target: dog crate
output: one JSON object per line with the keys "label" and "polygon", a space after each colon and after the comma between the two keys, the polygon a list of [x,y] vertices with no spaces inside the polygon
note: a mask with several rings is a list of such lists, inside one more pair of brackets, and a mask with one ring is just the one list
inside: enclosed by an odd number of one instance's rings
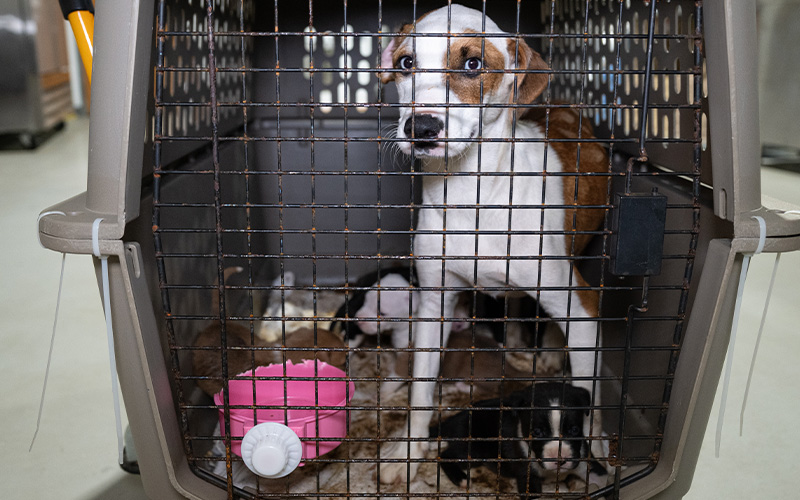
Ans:
{"label": "dog crate", "polygon": [[[466,457],[442,458],[456,438],[443,437],[454,414],[478,415],[478,408],[517,385],[533,391],[543,383],[570,385],[570,342],[545,343],[540,332],[566,330],[581,318],[563,317],[512,297],[511,286],[493,290],[502,300],[493,304],[476,284],[459,288],[468,313],[439,319],[439,324],[466,322],[461,347],[438,346],[444,362],[433,401],[434,419],[427,453],[405,460],[419,464],[418,474],[383,485],[379,465],[394,460],[380,453],[393,442],[413,442],[404,423],[410,411],[406,355],[415,349],[376,334],[357,344],[324,343],[329,328],[348,331],[359,322],[388,330],[404,324],[406,340],[416,322],[413,277],[406,286],[378,286],[389,271],[415,269],[413,240],[425,179],[459,174],[415,169],[413,159],[397,153],[393,130],[402,107],[394,85],[380,82],[380,56],[402,25],[448,3],[423,1],[261,2],[242,0],[142,0],[98,2],[88,191],[47,210],[65,213],[41,217],[41,242],[56,251],[110,255],[110,291],[118,373],[145,488],[151,498],[263,498],[520,497],[513,480],[497,473],[515,461],[502,455],[486,466]],[[607,169],[590,175],[601,181],[604,203],[588,206],[567,203],[552,210],[601,210],[602,224],[575,235],[592,237],[582,254],[544,255],[531,248],[530,259],[569,259],[586,281],[563,284],[562,291],[596,291],[600,300],[593,390],[601,396],[588,404],[556,409],[590,411],[603,423],[581,436],[598,446],[577,461],[603,469],[598,480],[559,469],[543,495],[561,498],[678,498],[688,491],[727,347],[743,253],[785,251],[800,248],[800,223],[782,214],[787,207],[763,208],[760,191],[754,2],[564,0],[510,1],[466,2],[542,55],[549,84],[533,104],[507,104],[548,119],[566,110],[577,116],[573,140],[546,135],[539,142],[570,144],[583,152],[599,144],[608,155]],[[233,413],[242,411],[257,423],[270,411],[288,424],[287,412],[310,410],[312,429],[321,430],[320,413],[327,408],[345,413],[342,437],[303,437],[303,466],[283,478],[267,479],[251,473],[234,450],[243,444],[233,430]],[[288,367],[272,377],[240,375],[238,370],[299,357],[341,365],[347,385],[344,401],[323,402],[324,384],[336,380],[318,367],[298,379],[313,383],[311,403],[291,403]],[[389,292],[404,292],[412,300],[404,317],[356,317],[359,295],[380,291],[388,301]],[[280,401],[261,404],[256,381],[278,381]],[[442,465],[464,466],[470,477],[465,486],[452,484]],[[543,438],[534,434],[507,436],[498,428],[493,441],[532,444]],[[234,383],[253,387],[244,402],[231,400]],[[564,178],[579,185],[591,176],[566,172]],[[306,341],[292,343],[299,326],[307,327]],[[449,206],[446,201],[438,208],[480,210],[481,205]],[[531,450],[520,461],[545,462]],[[558,435],[561,450],[576,437]],[[499,140],[477,136],[472,147]],[[395,392],[380,390],[389,381],[400,386]],[[506,199],[500,209],[523,210]],[[576,134],[590,124],[595,137]],[[94,242],[91,225],[102,217]],[[421,45],[425,37],[402,32]],[[343,444],[323,454],[331,442]]]}

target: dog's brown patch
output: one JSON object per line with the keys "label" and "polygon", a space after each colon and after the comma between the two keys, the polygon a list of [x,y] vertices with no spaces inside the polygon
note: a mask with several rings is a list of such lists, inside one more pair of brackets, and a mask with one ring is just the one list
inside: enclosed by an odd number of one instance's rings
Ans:
{"label": "dog's brown patch", "polygon": [[522,119],[535,119],[545,132],[548,144],[557,154],[563,166],[564,172],[574,174],[561,177],[565,204],[576,208],[565,210],[564,230],[567,234],[565,243],[567,255],[580,255],[593,235],[586,234],[576,234],[576,232],[593,231],[601,226],[604,215],[604,209],[582,207],[605,205],[608,178],[604,176],[586,176],[581,174],[592,173],[609,173],[609,163],[607,153],[601,145],[595,142],[558,142],[564,139],[594,139],[592,127],[587,119],[579,120],[579,112],[571,108],[551,108],[547,114],[542,110],[527,112]]}
{"label": "dog's brown patch", "polygon": [[[487,72],[487,70],[505,70],[505,60],[502,54],[491,42],[479,37],[470,37],[468,38],[458,38],[450,44],[449,62],[446,53],[443,60],[444,67],[459,72],[445,73],[445,82],[449,82],[449,87],[464,104],[480,104],[484,95],[496,92],[502,80],[503,72]],[[473,74],[461,72],[464,68],[466,61],[472,58],[479,58],[482,62],[482,69]],[[471,30],[466,30],[467,33],[477,33]]]}
{"label": "dog's brown patch", "polygon": [[[407,23],[402,25],[398,31],[399,34],[394,38],[386,50],[391,50],[391,54],[392,68],[397,68],[397,64],[400,58],[406,55],[413,55],[412,48],[403,46],[408,34],[413,32],[415,25],[424,19],[430,13],[425,13],[416,20],[415,23]],[[396,80],[397,74],[392,72],[381,73],[381,82],[386,83]]]}
{"label": "dog's brown patch", "polygon": [[[408,33],[411,33],[414,28],[414,24],[410,23],[406,24],[402,25],[399,31],[400,34],[393,41],[394,45],[394,49],[392,53],[392,63],[394,68],[397,68],[397,65],[400,58],[406,55],[414,55],[410,47],[403,47]],[[392,80],[396,76],[393,72],[388,74],[392,76]]]}
{"label": "dog's brown patch", "polygon": [[512,91],[510,99],[510,104],[530,104],[544,91],[548,84],[549,76],[545,71],[549,70],[550,68],[538,53],[532,49],[522,39],[509,39],[507,42],[507,48],[512,62],[516,61],[516,67],[521,70],[529,70],[533,72],[520,73],[516,75],[516,100]]}

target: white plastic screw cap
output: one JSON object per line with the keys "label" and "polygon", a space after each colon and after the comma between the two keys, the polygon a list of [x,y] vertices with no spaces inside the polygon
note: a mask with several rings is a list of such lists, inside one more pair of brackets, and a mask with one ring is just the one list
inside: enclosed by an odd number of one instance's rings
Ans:
{"label": "white plastic screw cap", "polygon": [[298,436],[289,428],[283,424],[272,422],[267,422],[256,425],[246,433],[242,440],[241,453],[244,463],[253,473],[266,478],[279,478],[287,475],[297,468],[302,458],[302,445]]}

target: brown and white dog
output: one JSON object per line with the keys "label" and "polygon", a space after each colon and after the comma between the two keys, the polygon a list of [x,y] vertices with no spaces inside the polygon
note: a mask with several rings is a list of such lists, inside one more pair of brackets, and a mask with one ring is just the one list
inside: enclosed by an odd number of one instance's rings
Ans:
{"label": "brown and white dog", "polygon": [[[579,254],[590,238],[585,232],[598,229],[603,217],[603,210],[578,208],[605,204],[605,177],[577,177],[576,172],[608,172],[608,158],[602,147],[593,142],[544,142],[556,139],[592,138],[590,125],[580,126],[579,115],[566,108],[552,108],[544,121],[516,106],[531,104],[548,86],[548,65],[520,38],[505,33],[483,13],[456,4],[430,12],[403,28],[381,54],[382,82],[395,81],[401,105],[397,135],[400,150],[420,159],[423,172],[444,174],[424,176],[423,197],[414,239],[414,252],[420,288],[413,332],[415,349],[410,404],[410,427],[402,426],[410,438],[427,438],[436,378],[439,371],[439,354],[425,349],[438,349],[446,343],[452,325],[440,318],[452,318],[458,294],[449,287],[478,287],[499,297],[505,293],[496,289],[511,287],[532,295],[558,324],[567,337],[574,385],[589,390],[598,402],[598,393],[591,382],[599,367],[600,326],[597,321],[598,299],[568,258]],[[408,469],[413,478],[427,442],[396,442],[382,448],[382,458],[402,459],[381,464],[380,481],[388,484],[404,477]],[[601,435],[599,412],[594,412],[593,436]]]}

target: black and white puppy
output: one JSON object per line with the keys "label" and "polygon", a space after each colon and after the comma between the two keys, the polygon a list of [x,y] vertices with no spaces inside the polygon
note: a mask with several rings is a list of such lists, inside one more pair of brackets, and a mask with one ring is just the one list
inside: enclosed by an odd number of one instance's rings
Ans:
{"label": "black and white puppy", "polygon": [[516,479],[520,495],[541,493],[543,481],[562,481],[570,474],[586,479],[588,466],[594,474],[606,474],[604,468],[588,463],[589,445],[587,440],[591,399],[588,391],[568,384],[551,382],[537,384],[515,392],[506,397],[479,401],[469,410],[465,410],[443,421],[440,434],[438,424],[430,428],[431,437],[440,435],[447,448],[441,455],[441,469],[455,485],[466,486],[468,464],[473,467],[484,465],[504,476]]}
{"label": "black and white puppy", "polygon": [[[396,266],[362,276],[354,285],[355,290],[345,301],[334,316],[338,318],[353,318],[357,321],[335,321],[330,330],[344,332],[345,342],[351,347],[358,347],[365,339],[366,335],[391,334],[391,345],[397,348],[408,347],[408,341],[410,309],[418,304],[417,278],[409,267]],[[469,326],[468,320],[472,315],[467,304],[463,303],[454,309],[454,316],[449,323],[455,332],[466,330]],[[502,303],[498,309],[502,314]],[[502,339],[502,325],[499,330]]]}
{"label": "black and white puppy", "polygon": [[[412,296],[416,295],[416,279],[410,268],[397,266],[389,268],[363,276],[353,285],[356,291],[346,298],[345,302],[334,315],[338,318],[353,318],[357,321],[335,321],[331,328],[334,331],[343,331],[344,341],[351,347],[358,347],[364,340],[366,335],[391,334],[393,347],[405,347],[408,343],[408,322],[392,321],[410,317],[409,305],[415,303]],[[379,328],[379,320],[383,320]]]}
{"label": "black and white puppy", "polygon": [[[408,323],[399,319],[408,319],[410,306],[415,308],[418,302],[417,278],[409,267],[395,266],[365,275],[358,279],[352,287],[356,290],[350,294],[334,315],[338,318],[352,318],[356,321],[337,320],[330,326],[332,331],[343,332],[345,342],[352,347],[357,347],[365,340],[365,335],[392,334],[392,346],[397,347],[406,347],[408,338]],[[511,311],[506,312],[503,300],[479,293],[474,304],[469,294],[463,294],[455,308],[453,320],[449,322],[454,332],[463,331],[469,328],[469,318],[478,318],[478,322],[487,322],[494,338],[498,343],[504,343],[505,323],[491,320],[501,319],[509,314],[514,315]],[[527,296],[520,299],[515,311],[521,316],[534,316],[538,311],[536,301]],[[537,322],[525,326],[527,337],[536,342],[535,346],[542,346],[546,329],[541,327]]]}

